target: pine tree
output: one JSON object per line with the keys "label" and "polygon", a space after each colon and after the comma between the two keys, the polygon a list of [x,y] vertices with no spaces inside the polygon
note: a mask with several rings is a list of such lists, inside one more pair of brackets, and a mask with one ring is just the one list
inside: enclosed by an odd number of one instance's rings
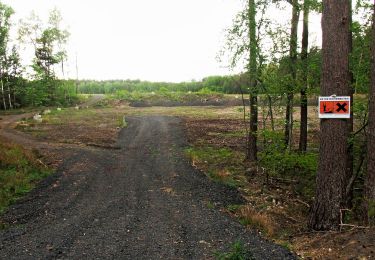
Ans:
{"label": "pine tree", "polygon": [[[346,202],[346,190],[349,154],[348,149],[348,141],[350,134],[349,120],[343,119],[322,119],[320,128],[321,132],[320,139],[320,147],[319,162],[316,185],[316,195],[309,222],[310,228],[317,230],[334,230],[339,228],[341,211]],[[336,95],[341,96],[350,96],[351,91],[350,82],[349,62],[350,46],[350,13],[351,9],[350,0],[323,0],[323,7],[322,28],[323,32],[322,59],[322,72],[321,95],[326,96]]]}

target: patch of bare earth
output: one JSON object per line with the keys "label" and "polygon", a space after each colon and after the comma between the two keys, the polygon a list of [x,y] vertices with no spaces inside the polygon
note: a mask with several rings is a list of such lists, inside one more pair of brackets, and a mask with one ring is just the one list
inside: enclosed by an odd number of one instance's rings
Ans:
{"label": "patch of bare earth", "polygon": [[[246,181],[239,187],[247,201],[246,209],[247,213],[243,210],[237,211],[225,210],[239,218],[244,218],[244,214],[248,214],[253,226],[259,224],[264,228],[259,228],[259,232],[291,249],[302,258],[309,259],[375,259],[375,228],[354,228],[350,230],[346,229],[341,232],[308,232],[306,225],[311,201],[300,196],[294,189],[296,184],[293,180],[273,178],[260,169],[257,174],[250,174],[246,171],[247,167],[244,161],[243,166],[243,174]],[[211,146],[217,148],[228,148],[238,151],[244,151],[244,145],[246,141],[243,121],[231,119],[186,119],[185,123],[189,142],[196,146]],[[314,134],[309,141],[314,142],[318,139],[317,127],[309,129]],[[194,162],[195,166],[203,170],[207,170],[205,163]],[[297,132],[293,138],[299,137]],[[243,135],[239,134],[242,130]]]}
{"label": "patch of bare earth", "polygon": [[209,145],[215,147],[225,147],[230,148],[236,150],[242,150],[245,148],[246,140],[245,133],[241,134],[244,131],[245,127],[243,120],[235,119],[204,119],[206,120],[189,119],[189,118],[185,120],[188,134],[188,139],[189,143],[193,143],[197,145]]}
{"label": "patch of bare earth", "polygon": [[[35,137],[41,139],[41,140],[57,142],[61,143],[86,144],[108,145],[113,144],[116,142],[117,135],[119,130],[115,128],[111,128],[104,124],[96,126],[85,125],[72,123],[65,125],[47,124],[43,124],[35,125],[27,130],[34,133]],[[42,133],[40,135],[37,133]]]}

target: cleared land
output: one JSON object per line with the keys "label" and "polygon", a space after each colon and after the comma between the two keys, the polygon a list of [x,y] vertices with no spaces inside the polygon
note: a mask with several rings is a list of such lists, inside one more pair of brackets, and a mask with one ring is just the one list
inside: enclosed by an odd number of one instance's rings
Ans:
{"label": "cleared land", "polygon": [[113,149],[69,147],[59,147],[65,156],[56,173],[45,180],[25,198],[17,202],[2,218],[2,222],[11,226],[0,232],[0,257],[5,259],[36,258],[83,258],[170,259],[193,259],[212,258],[216,252],[228,251],[231,244],[241,240],[245,250],[258,259],[277,259],[294,258],[289,251],[263,239],[255,232],[245,229],[234,219],[218,210],[229,205],[243,203],[243,199],[237,191],[226,186],[212,182],[185,159],[183,150],[186,146],[183,128],[178,118],[156,116],[144,117],[127,118],[127,128],[121,131]]}
{"label": "cleared land", "polygon": [[[239,222],[304,257],[327,258],[331,259],[374,256],[373,229],[354,229],[350,231],[331,233],[311,233],[306,230],[305,224],[314,189],[314,162],[319,142],[318,135],[318,120],[316,116],[316,106],[309,107],[309,147],[311,152],[302,157],[291,154],[283,166],[282,158],[266,156],[262,157],[264,163],[275,165],[274,171],[260,168],[258,174],[249,174],[248,167],[244,161],[245,128],[242,106],[148,107],[131,107],[125,102],[114,100],[104,100],[93,108],[82,107],[78,110],[72,108],[61,111],[52,110],[52,114],[44,115],[42,124],[19,117],[3,131],[3,135],[31,147],[37,147],[45,156],[46,164],[60,165],[65,172],[69,172],[69,166],[92,169],[91,165],[105,161],[117,163],[121,158],[124,162],[136,154],[142,156],[144,166],[136,165],[134,169],[146,169],[149,161],[155,164],[154,158],[158,157],[168,163],[169,158],[159,157],[165,149],[171,149],[170,156],[182,161],[186,167],[202,169],[209,178],[204,177],[199,171],[194,170],[188,174],[189,178],[198,174],[199,178],[189,185],[189,179],[184,180],[194,194],[208,193],[199,198],[203,211],[213,211],[229,218],[235,223]],[[134,145],[128,147],[121,141],[126,139],[123,134],[127,132],[130,139],[137,139],[128,132],[135,126],[145,125],[157,118],[166,119],[168,142],[174,140],[179,144],[166,148],[155,147],[151,149],[142,150]],[[173,200],[178,200],[181,194],[175,186],[176,180],[172,182],[150,172],[152,180],[162,178],[163,186],[158,186],[159,191]],[[221,244],[211,244],[202,251],[193,254],[210,258],[215,250],[228,251],[232,237]],[[275,107],[274,113],[276,130],[283,130],[283,108]],[[154,134],[150,144],[164,146],[163,136],[152,131],[159,128],[154,124],[149,131]],[[270,122],[266,111],[261,110],[260,120],[267,125],[260,124],[260,129],[270,129]],[[268,154],[263,150],[263,139],[273,141],[272,136],[260,136],[261,155]],[[227,192],[239,191],[235,198],[212,187],[224,187]],[[75,190],[70,190],[64,186],[61,194],[81,193]],[[62,174],[59,169],[60,175],[58,185],[71,174]],[[117,172],[123,165],[128,172],[125,162],[121,167],[108,167],[109,171]],[[83,176],[87,177],[92,175],[92,170],[84,170]],[[6,216],[21,214],[21,208],[18,214],[13,209]],[[87,160],[79,160],[79,155],[88,156]],[[122,153],[127,150],[131,151],[124,158]],[[90,182],[85,184],[85,190],[92,186]],[[298,131],[293,137],[297,145]],[[199,244],[204,244],[209,241],[203,239]],[[38,197],[44,197],[46,193],[39,193]],[[169,174],[167,166],[166,176],[176,176]],[[242,226],[242,232],[247,233],[246,228]],[[181,173],[174,171],[177,176],[181,177]],[[4,222],[13,223],[4,217]],[[298,119],[298,108],[294,116]],[[16,126],[17,130],[11,129],[11,125]],[[148,143],[144,143],[144,147],[150,147]],[[126,181],[117,179],[120,184]],[[188,253],[189,247],[182,250]],[[55,184],[48,182],[47,187]],[[80,176],[76,172],[71,176]],[[141,204],[149,208],[150,204]],[[70,207],[67,200],[65,207]],[[242,199],[237,200],[240,193]],[[150,199],[146,194],[143,198]],[[80,162],[81,166],[74,166]],[[8,120],[5,116],[3,122]],[[200,182],[204,187],[198,186]],[[82,208],[87,206],[80,204]]]}

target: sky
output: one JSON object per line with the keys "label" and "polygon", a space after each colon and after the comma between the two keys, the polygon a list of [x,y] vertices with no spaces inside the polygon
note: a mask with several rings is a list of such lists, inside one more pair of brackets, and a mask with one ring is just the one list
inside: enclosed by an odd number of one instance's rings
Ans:
{"label": "sky", "polygon": [[243,8],[243,0],[96,0],[2,0],[2,2],[9,5],[15,10],[14,21],[27,17],[33,9],[43,19],[47,19],[49,11],[56,7],[61,11],[65,25],[71,35],[67,47],[69,58],[66,69],[66,78],[76,78],[76,56],[78,63],[78,75],[80,79],[94,79],[98,80],[115,79],[137,79],[153,81],[163,81],[176,82],[198,80],[210,75],[223,75],[235,73],[228,68],[226,63],[219,63],[216,58],[225,41],[224,30],[230,26],[236,13]]}

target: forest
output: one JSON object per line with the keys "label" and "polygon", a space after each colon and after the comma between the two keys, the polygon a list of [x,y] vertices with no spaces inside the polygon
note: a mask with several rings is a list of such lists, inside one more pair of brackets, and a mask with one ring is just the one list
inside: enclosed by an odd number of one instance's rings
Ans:
{"label": "forest", "polygon": [[[66,59],[66,52],[63,47],[69,36],[69,32],[59,27],[62,19],[60,12],[56,9],[51,11],[48,23],[44,25],[36,14],[32,13],[27,19],[19,21],[17,26],[18,34],[17,39],[10,38],[10,31],[14,25],[10,20],[15,11],[10,7],[0,2],[0,26],[1,30],[0,43],[0,56],[1,68],[0,72],[1,84],[1,109],[4,110],[29,106],[58,105],[71,104],[76,96],[76,89],[73,81],[65,80],[60,80],[56,75],[56,66],[58,66],[64,75],[64,62]],[[23,65],[20,55],[20,50],[26,46],[33,48],[34,57],[30,66]]]}
{"label": "forest", "polygon": [[[154,123],[152,116],[174,116],[183,120],[189,144],[184,152],[191,162],[192,166],[205,172],[210,179],[241,191],[251,201],[245,206],[233,203],[225,206],[224,211],[238,218],[242,224],[256,228],[274,241],[289,241],[284,247],[291,250],[299,244],[288,238],[312,233],[363,230],[370,233],[375,223],[375,3],[369,0],[338,1],[324,0],[245,0],[241,11],[234,17],[232,25],[223,32],[225,41],[217,56],[218,61],[235,71],[242,71],[231,75],[208,75],[202,79],[183,82],[154,82],[138,79],[95,80],[78,78],[78,65],[75,79],[66,77],[65,68],[68,59],[66,45],[69,40],[69,31],[62,26],[63,16],[57,8],[51,11],[47,22],[43,22],[35,12],[15,23],[11,19],[14,13],[12,7],[0,3],[0,115],[20,114],[32,111],[49,111],[37,113],[44,120],[22,119],[15,128],[42,140],[67,144],[92,146],[117,151],[116,135],[142,117]],[[350,101],[348,118],[319,118],[319,98],[347,97]],[[321,17],[321,43],[311,40],[311,17]],[[288,14],[287,24],[269,14],[276,10]],[[24,64],[22,58],[25,48],[33,53],[32,64]],[[280,223],[273,229],[271,215],[276,219],[286,219],[285,229]],[[154,147],[145,153],[152,157],[162,153]],[[174,189],[162,187],[163,191],[175,196]],[[209,201],[206,207],[215,208],[216,204]],[[17,37],[11,37],[10,30],[17,31]],[[7,166],[0,155],[0,166]],[[10,200],[3,205],[10,206]]]}

